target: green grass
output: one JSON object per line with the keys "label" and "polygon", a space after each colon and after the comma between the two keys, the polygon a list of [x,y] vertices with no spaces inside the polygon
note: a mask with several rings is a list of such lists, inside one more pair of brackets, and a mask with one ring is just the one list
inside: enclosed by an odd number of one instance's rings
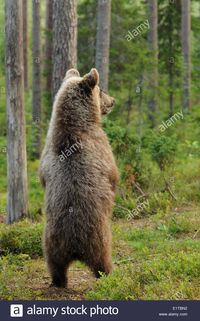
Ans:
{"label": "green grass", "polygon": [[[123,233],[124,239],[127,241],[130,248],[129,255],[123,259],[116,261],[117,266],[112,275],[107,277],[103,276],[95,285],[92,291],[88,292],[85,298],[95,300],[120,300],[137,299],[141,300],[178,299],[200,299],[200,245],[199,234],[195,227],[200,226],[200,221],[195,212],[182,213],[182,216],[177,223],[173,218],[168,219],[168,223],[163,224],[162,219],[157,219],[156,224],[154,219],[147,219],[148,227],[141,226],[135,230],[133,221],[132,228],[128,227]],[[196,222],[196,225],[192,225],[186,219],[188,216]]]}
{"label": "green grass", "polygon": [[107,277],[103,275],[97,282],[87,268],[78,262],[73,263],[69,272],[69,289],[58,290],[49,288],[50,280],[42,254],[41,238],[44,225],[43,222],[35,223],[27,219],[6,228],[2,223],[0,230],[0,299],[79,299],[102,300],[106,299],[113,300],[127,300],[192,299],[200,299],[200,233],[199,228],[200,220],[197,210],[180,210],[175,213],[173,212],[163,215],[159,214],[129,222],[123,219],[112,222],[113,236],[113,252],[114,270],[112,274]]}
{"label": "green grass", "polygon": [[31,257],[35,257],[42,256],[42,239],[43,223],[35,223],[25,220],[18,223],[13,224],[7,227],[3,224],[0,225],[0,246],[1,254],[5,254],[4,255],[13,253],[14,255],[19,253],[28,255]]}

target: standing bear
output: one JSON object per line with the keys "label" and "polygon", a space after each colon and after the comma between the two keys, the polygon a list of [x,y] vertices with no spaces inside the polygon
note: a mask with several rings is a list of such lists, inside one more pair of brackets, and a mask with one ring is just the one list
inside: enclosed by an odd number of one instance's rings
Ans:
{"label": "standing bear", "polygon": [[55,98],[50,124],[44,149],[42,154],[40,166],[40,178],[45,190],[45,200],[46,222],[44,241],[44,250],[52,280],[52,286],[65,287],[67,283],[66,271],[72,261],[79,260],[87,264],[98,278],[102,272],[109,274],[112,270],[111,247],[111,232],[109,220],[111,216],[115,193],[119,178],[118,172],[108,139],[101,126],[101,115],[109,112],[112,108],[115,99],[105,94],[99,87],[99,75],[96,69],[91,69],[90,73],[81,78],[77,69],[69,69]]}

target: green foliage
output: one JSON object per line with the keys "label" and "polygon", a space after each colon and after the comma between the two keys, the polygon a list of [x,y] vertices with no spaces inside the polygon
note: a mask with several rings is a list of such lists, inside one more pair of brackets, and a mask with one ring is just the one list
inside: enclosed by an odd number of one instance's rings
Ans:
{"label": "green foliage", "polygon": [[[192,254],[186,256],[182,252],[177,254],[178,253],[169,254],[161,258],[153,260],[147,259],[143,264],[135,264],[136,268],[130,263],[124,266],[115,269],[112,275],[106,278],[105,276],[98,281],[94,289],[87,294],[87,299],[94,300],[149,300],[172,299],[176,300],[185,299],[191,299],[194,295],[194,290],[196,295],[198,295],[195,287],[198,283],[198,278],[200,270],[200,257],[198,253]],[[174,287],[176,287],[176,291],[174,291]],[[190,281],[192,277],[193,282]]]}
{"label": "green foliage", "polygon": [[171,200],[169,194],[165,191],[163,192],[155,192],[154,194],[150,195],[149,200],[149,206],[147,209],[146,215],[147,214],[155,214],[159,212],[166,213],[168,213],[170,210]]}
{"label": "green foliage", "polygon": [[[181,28],[181,2],[176,0],[167,2],[165,0],[161,0],[159,3],[159,30],[158,28],[159,34],[159,53],[161,61],[163,61],[165,69],[165,72],[172,72],[174,76],[178,72],[180,72],[180,70],[176,60],[180,57],[181,49],[181,40],[180,36]],[[170,61],[170,58],[173,58],[173,61]],[[172,68],[172,70],[169,69]]]}
{"label": "green foliage", "polygon": [[12,265],[19,270],[22,269],[23,266],[26,261],[31,259],[30,258],[29,255],[25,254],[17,254],[15,255],[9,254],[6,256],[1,256],[0,259],[0,268],[3,269],[6,265],[10,266]]}
{"label": "green foliage", "polygon": [[16,254],[20,253],[30,255],[28,256],[33,257],[42,256],[42,238],[43,224],[41,223],[36,224],[26,220],[21,222],[12,224],[12,225],[5,228],[5,226],[1,224],[0,237],[0,252],[4,254],[12,253]]}
{"label": "green foliage", "polygon": [[78,7],[78,13],[79,17],[78,22],[78,26],[79,30],[78,35],[78,68],[81,75],[88,73],[91,68],[94,67],[95,63],[95,55],[96,33],[96,4],[94,1],[90,0],[83,0],[85,1],[80,1],[80,3]]}
{"label": "green foliage", "polygon": [[132,210],[136,207],[136,200],[134,198],[128,197],[125,199],[124,199],[118,195],[117,195],[113,212],[113,217],[116,218],[125,218],[127,219],[129,214],[130,214]]}
{"label": "green foliage", "polygon": [[[180,38],[181,30],[181,2],[176,0],[174,1],[167,1],[161,0],[158,5],[159,7],[158,27],[159,51],[159,67],[161,72],[167,75],[167,79],[168,84],[167,88],[167,92],[169,103],[169,113],[171,117],[174,112],[174,99],[176,94],[180,95],[181,77],[182,68],[181,65],[182,61],[181,54],[181,36]],[[166,80],[164,80],[164,85],[165,87]]]}
{"label": "green foliage", "polygon": [[[5,21],[4,16],[4,6],[2,3],[0,6],[0,35],[1,33],[0,40],[0,69],[1,73],[5,74],[5,54],[4,37],[4,26],[5,24],[4,19]],[[2,86],[0,89],[2,90]]]}
{"label": "green foliage", "polygon": [[187,221],[178,222],[176,218],[174,217],[172,217],[167,224],[162,224],[157,228],[161,231],[165,232],[167,235],[172,236],[176,236],[180,234],[180,233],[189,232],[189,228],[188,223]]}
{"label": "green foliage", "polygon": [[173,162],[173,159],[176,151],[177,145],[175,138],[170,137],[162,135],[153,135],[149,145],[152,156],[155,161],[156,161],[160,168],[162,170],[166,168],[166,166]]}
{"label": "green foliage", "polygon": [[116,122],[106,119],[104,121],[104,128],[107,134],[115,152],[116,152],[116,154],[120,159],[126,152],[126,156],[130,151],[131,148],[131,152],[136,151],[137,148],[139,144],[139,141],[134,131],[132,130],[131,132],[130,128],[124,128],[116,123]]}
{"label": "green foliage", "polygon": [[[200,256],[199,251],[200,241],[188,238],[189,233],[194,233],[194,224],[189,225],[186,214],[178,219],[172,216],[165,216],[158,214],[156,222],[152,225],[144,228],[141,224],[139,228],[130,228],[124,231],[124,235],[121,234],[117,237],[124,238],[132,249],[128,257],[123,260],[115,261],[116,265],[113,273],[109,277],[104,276],[94,284],[93,288],[86,296],[87,299],[98,300],[142,300],[149,300],[172,299],[176,300],[181,299],[186,299],[199,298],[198,284],[199,284],[198,278],[200,273]],[[195,213],[187,213],[192,219],[196,219]]]}

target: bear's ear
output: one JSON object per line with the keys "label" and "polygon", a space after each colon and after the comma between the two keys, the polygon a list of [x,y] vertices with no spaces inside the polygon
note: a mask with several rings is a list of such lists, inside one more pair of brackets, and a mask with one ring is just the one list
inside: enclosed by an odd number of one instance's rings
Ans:
{"label": "bear's ear", "polygon": [[73,68],[71,69],[69,69],[66,73],[65,77],[63,78],[66,80],[72,77],[80,77],[80,75],[78,71],[79,70],[77,70]]}
{"label": "bear's ear", "polygon": [[95,86],[99,84],[99,75],[98,71],[94,68],[92,68],[90,72],[83,77],[83,84],[86,84],[84,85],[91,87],[89,88],[94,88]]}

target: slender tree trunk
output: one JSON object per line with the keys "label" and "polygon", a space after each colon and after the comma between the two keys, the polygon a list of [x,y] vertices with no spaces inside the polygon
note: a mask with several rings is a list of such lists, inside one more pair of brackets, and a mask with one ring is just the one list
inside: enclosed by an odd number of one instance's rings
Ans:
{"label": "slender tree trunk", "polygon": [[157,107],[157,96],[158,76],[158,72],[157,68],[158,62],[158,13],[157,0],[148,0],[148,16],[150,26],[148,34],[148,39],[150,54],[150,56],[152,60],[152,68],[149,73],[149,89],[148,110],[148,114],[151,125],[153,128],[155,125],[155,114]]}
{"label": "slender tree trunk", "polygon": [[68,69],[76,67],[77,59],[77,9],[76,0],[53,0],[53,62],[53,73],[52,78],[53,98],[58,90],[64,77],[66,72]]}
{"label": "slender tree trunk", "polygon": [[97,28],[96,49],[96,67],[99,72],[100,78],[100,86],[103,90],[107,91],[108,87],[109,61],[110,36],[111,4],[111,0],[98,0],[97,11]]}
{"label": "slender tree trunk", "polygon": [[36,0],[32,0],[33,7],[32,14],[32,18],[33,50],[33,69],[32,92],[32,117],[34,125],[33,141],[34,153],[33,153],[35,158],[39,158],[41,149],[41,73],[40,66],[41,62],[40,49],[40,1]]}
{"label": "slender tree trunk", "polygon": [[174,113],[174,79],[173,66],[174,65],[170,64],[169,69],[169,110],[170,108],[169,113],[169,117],[171,117]]}
{"label": "slender tree trunk", "polygon": [[27,51],[28,47],[28,38],[27,21],[27,17],[28,11],[27,4],[27,0],[23,0],[22,2],[23,6],[23,17],[22,21],[23,25],[23,53],[24,77],[24,86],[26,90],[28,87],[28,55]]}
{"label": "slender tree trunk", "polygon": [[46,0],[46,34],[45,53],[45,60],[46,58],[45,64],[46,84],[46,91],[51,94],[52,88],[51,89],[52,83],[52,48],[53,48],[52,44],[52,40],[53,22],[53,1],[51,0]]}
{"label": "slender tree trunk", "polygon": [[184,111],[186,111],[190,109],[191,105],[190,95],[191,85],[191,35],[191,26],[190,1],[188,0],[182,0],[182,30],[182,47],[184,66],[184,70],[183,91],[183,107]]}
{"label": "slender tree trunk", "polygon": [[137,91],[138,96],[139,94],[138,100],[138,104],[139,120],[138,132],[139,140],[139,151],[141,147],[142,134],[143,126],[143,92],[142,87],[144,79],[143,74],[142,74],[140,78],[139,86],[137,87],[139,87]]}
{"label": "slender tree trunk", "polygon": [[23,50],[22,9],[22,0],[5,0],[5,37],[6,59],[6,69],[7,113],[7,153],[8,193],[7,212],[8,210],[7,223],[8,225],[24,216],[28,214],[27,189],[27,168],[26,147],[25,124],[25,116],[23,96],[24,83],[23,70]]}
{"label": "slender tree trunk", "polygon": [[[169,20],[169,31],[168,29],[169,36],[168,34],[169,40],[169,55],[168,64],[169,82],[169,117],[171,117],[174,113],[174,64],[175,62],[173,56],[174,55],[173,50],[173,17],[174,16],[170,15]],[[172,6],[173,6],[173,3],[168,4]]]}
{"label": "slender tree trunk", "polygon": [[128,125],[130,122],[131,111],[132,103],[132,97],[130,92],[129,95],[127,102],[127,113],[126,124]]}

